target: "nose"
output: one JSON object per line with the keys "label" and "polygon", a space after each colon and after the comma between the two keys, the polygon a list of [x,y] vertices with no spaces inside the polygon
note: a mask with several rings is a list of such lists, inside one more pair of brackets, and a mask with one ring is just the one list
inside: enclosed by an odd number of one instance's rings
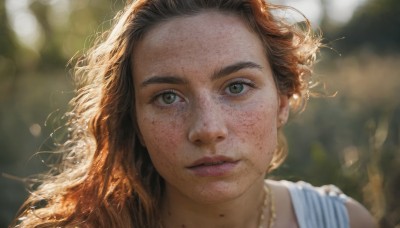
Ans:
{"label": "nose", "polygon": [[194,110],[192,116],[191,125],[188,134],[189,141],[199,146],[212,145],[224,140],[227,136],[228,131],[226,125],[225,118],[226,114],[221,108],[218,102],[213,102],[211,98],[206,101],[202,101]]}

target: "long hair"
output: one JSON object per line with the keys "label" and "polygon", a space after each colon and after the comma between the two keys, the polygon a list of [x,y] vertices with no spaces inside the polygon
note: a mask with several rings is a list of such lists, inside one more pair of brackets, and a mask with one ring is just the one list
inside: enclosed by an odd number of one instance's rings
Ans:
{"label": "long hair", "polygon": [[[301,27],[289,23],[271,12],[287,8],[267,3],[262,0],[138,0],[128,4],[117,16],[113,28],[98,40],[93,48],[76,63],[75,73],[77,90],[76,95],[70,103],[72,108],[68,115],[69,138],[58,150],[64,154],[60,165],[42,178],[39,186],[31,192],[30,196],[21,208],[18,217],[12,226],[30,227],[161,227],[158,206],[163,195],[164,182],[153,166],[146,149],[141,145],[138,137],[140,133],[136,121],[132,61],[134,47],[150,28],[159,23],[175,17],[188,16],[211,10],[239,15],[259,37],[263,43],[266,55],[270,63],[279,93],[296,99],[292,99],[293,104],[302,104],[307,98],[311,69],[315,60],[315,55],[320,45],[320,38],[312,33],[308,19]],[[280,137],[278,149],[270,166],[270,170],[279,166],[286,156],[284,138]]]}

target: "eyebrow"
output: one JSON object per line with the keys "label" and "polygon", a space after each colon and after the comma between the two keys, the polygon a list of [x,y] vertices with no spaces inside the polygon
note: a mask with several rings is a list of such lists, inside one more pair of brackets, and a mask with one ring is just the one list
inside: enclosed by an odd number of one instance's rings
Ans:
{"label": "eyebrow", "polygon": [[164,75],[166,76],[154,76],[147,79],[140,84],[142,85],[140,86],[145,87],[152,84],[186,84],[187,82],[188,81],[178,76]]}
{"label": "eyebrow", "polygon": [[264,68],[260,65],[256,63],[249,61],[245,61],[247,62],[239,62],[225,67],[214,73],[212,77],[210,78],[213,80],[215,80],[230,74],[234,73],[243,69],[250,68],[251,68],[260,70]]}
{"label": "eyebrow", "polygon": [[[258,69],[260,70],[264,68],[260,65],[256,63],[250,61],[246,61],[244,62],[240,62],[229,65],[217,71],[212,75],[211,80],[216,80],[223,77],[244,69],[249,68]],[[142,88],[152,84],[187,84],[188,82],[187,80],[178,76],[170,75],[166,75],[162,76],[154,76],[147,79],[141,83]]]}

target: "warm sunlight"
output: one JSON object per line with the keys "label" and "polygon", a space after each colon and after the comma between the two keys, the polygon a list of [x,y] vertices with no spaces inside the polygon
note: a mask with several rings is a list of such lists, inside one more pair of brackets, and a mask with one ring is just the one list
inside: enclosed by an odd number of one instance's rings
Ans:
{"label": "warm sunlight", "polygon": [[321,0],[271,0],[271,2],[288,5],[292,6],[298,9],[302,12],[309,18],[313,25],[318,25],[323,15],[323,4],[326,4],[326,8],[327,16],[334,21],[338,23],[347,23],[351,18],[354,12],[359,6],[368,0],[337,0],[333,1]]}
{"label": "warm sunlight", "polygon": [[[314,26],[318,26],[320,21],[323,16],[323,4],[325,4],[327,15],[332,21],[343,24],[349,21],[357,7],[368,0],[337,0],[333,1],[321,0],[271,0],[271,2],[293,6],[305,14],[310,20]],[[42,31],[40,26],[30,10],[30,5],[35,1],[29,0],[21,0],[17,1],[13,0],[6,0],[6,6],[9,19],[14,30],[23,44],[33,49],[37,49],[43,41]],[[64,0],[53,0],[51,3],[51,11],[49,12],[53,18],[52,22],[60,24],[64,17],[68,16],[68,1]]]}

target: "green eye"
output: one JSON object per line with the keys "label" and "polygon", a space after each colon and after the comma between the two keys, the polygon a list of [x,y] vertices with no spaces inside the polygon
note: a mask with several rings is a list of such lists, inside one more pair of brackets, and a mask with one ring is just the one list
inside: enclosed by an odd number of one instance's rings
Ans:
{"label": "green eye", "polygon": [[229,87],[228,88],[230,93],[235,94],[240,94],[244,89],[244,85],[240,83],[237,83],[229,85]]}
{"label": "green eye", "polygon": [[171,104],[175,102],[177,97],[177,95],[173,93],[164,93],[161,98],[162,98],[163,103],[167,104]]}

